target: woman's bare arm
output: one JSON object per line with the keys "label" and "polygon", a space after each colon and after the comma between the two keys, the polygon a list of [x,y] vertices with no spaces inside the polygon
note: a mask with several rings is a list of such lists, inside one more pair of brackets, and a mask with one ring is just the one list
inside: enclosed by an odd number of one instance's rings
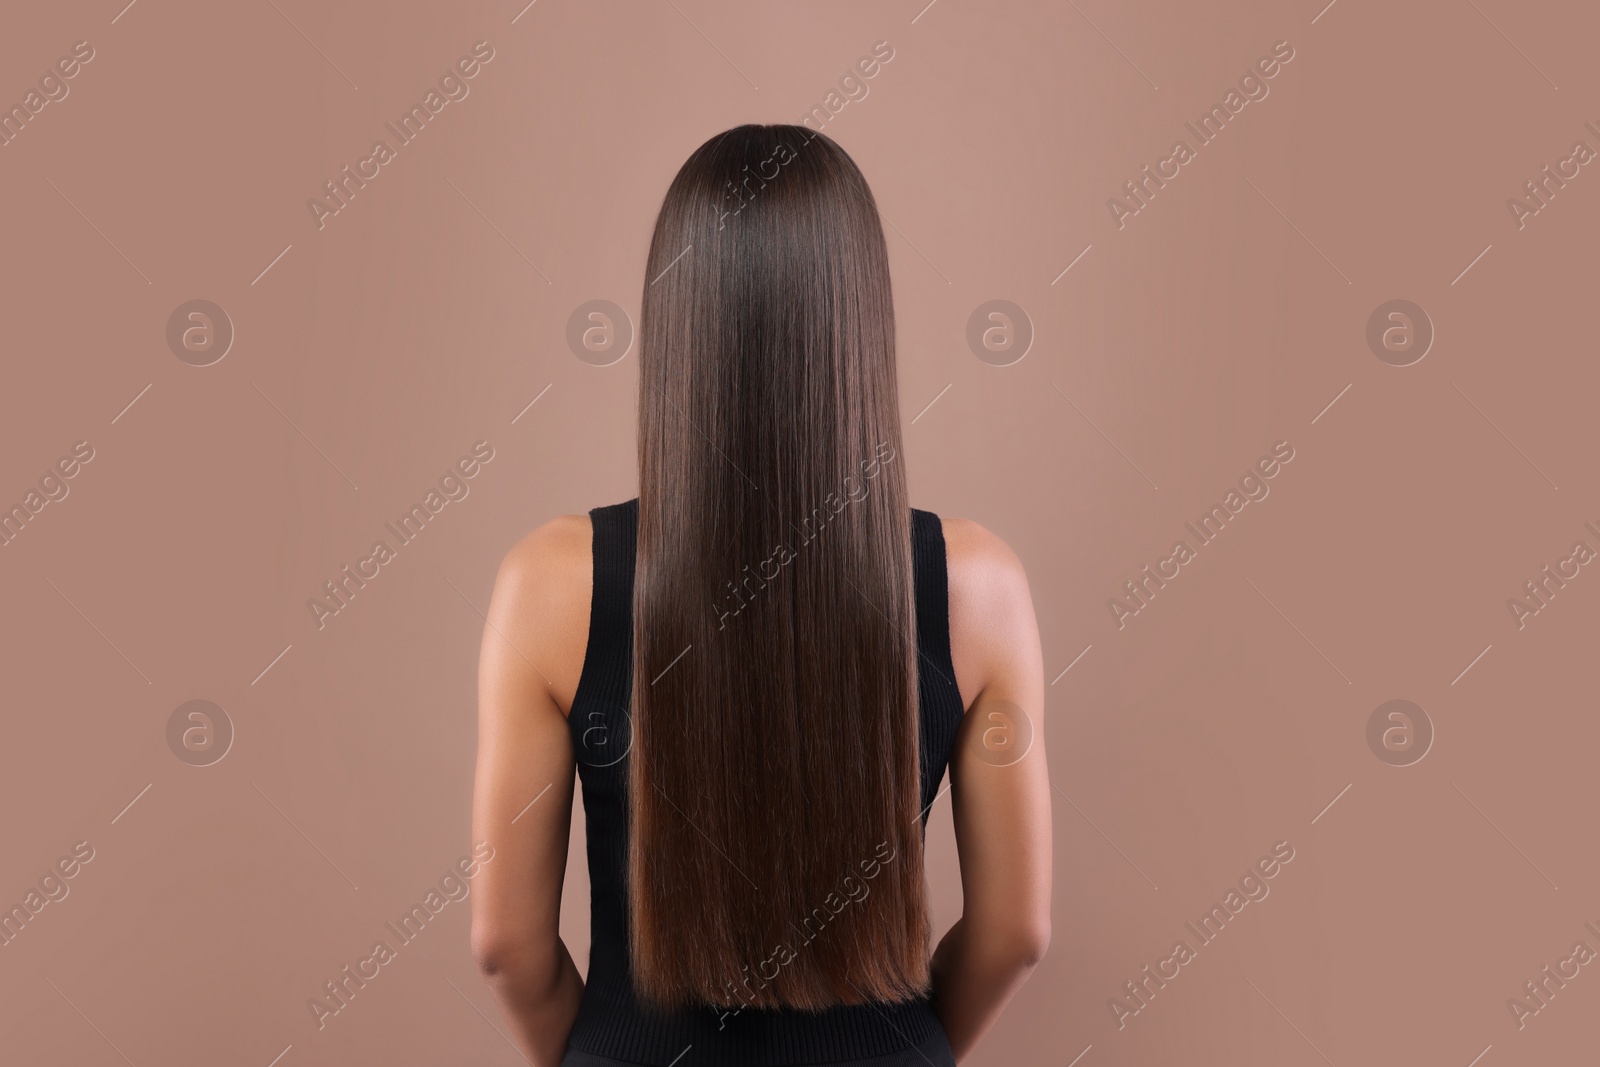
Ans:
{"label": "woman's bare arm", "polygon": [[500,567],[484,629],[479,671],[479,739],[473,808],[474,841],[488,841],[496,851],[480,871],[472,900],[472,947],[477,963],[505,1012],[522,1053],[537,1067],[558,1067],[583,991],[583,981],[559,933],[560,899],[568,850],[575,766],[566,717],[580,670],[587,636],[591,577],[591,528],[587,517],[565,516],[538,528],[510,551]]}
{"label": "woman's bare arm", "polygon": [[1052,872],[1051,805],[1044,747],[1042,659],[1036,619],[1025,573],[1015,553],[997,537],[969,520],[944,520],[950,592],[951,645],[959,689],[971,700],[950,766],[954,820],[964,898],[963,915],[941,941],[933,957],[933,1000],[959,1062],[970,1053],[1044,954],[1049,944]]}

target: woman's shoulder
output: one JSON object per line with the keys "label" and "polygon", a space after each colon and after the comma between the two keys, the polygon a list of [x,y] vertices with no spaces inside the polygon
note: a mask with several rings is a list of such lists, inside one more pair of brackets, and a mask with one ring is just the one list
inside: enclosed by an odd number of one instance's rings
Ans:
{"label": "woman's shoulder", "polygon": [[504,555],[496,578],[488,625],[546,679],[563,711],[569,708],[575,694],[587,645],[592,587],[592,524],[589,515],[561,515],[546,521],[519,539]]}
{"label": "woman's shoulder", "polygon": [[994,663],[1004,660],[1006,646],[1036,633],[1036,623],[1026,571],[1017,553],[998,535],[971,519],[941,517],[940,523],[945,539],[951,654],[964,704],[968,706],[989,683]]}
{"label": "woman's shoulder", "polygon": [[543,523],[520,538],[503,557],[500,567],[500,575],[518,585],[553,583],[563,585],[578,572],[586,573],[591,551],[592,525],[589,515],[570,514],[555,517]]}
{"label": "woman's shoulder", "polygon": [[968,593],[978,593],[986,590],[1015,592],[1017,585],[1026,590],[1026,575],[1019,556],[1003,538],[971,519],[940,517],[940,523],[945,541],[947,570],[952,592],[958,584]]}

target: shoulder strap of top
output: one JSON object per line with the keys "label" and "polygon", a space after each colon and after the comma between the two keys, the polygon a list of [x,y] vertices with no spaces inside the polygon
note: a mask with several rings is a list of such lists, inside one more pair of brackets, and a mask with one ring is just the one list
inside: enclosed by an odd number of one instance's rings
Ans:
{"label": "shoulder strap of top", "polygon": [[931,669],[933,686],[936,691],[948,688],[948,692],[938,692],[943,701],[953,696],[959,708],[960,696],[955,681],[950,642],[947,559],[941,521],[935,513],[913,508],[912,513],[912,544],[917,626],[917,649],[924,666]]}
{"label": "shoulder strap of top", "polygon": [[637,498],[625,502],[592,509],[589,513],[593,529],[593,583],[589,632],[579,688],[599,698],[625,705],[631,686],[632,642],[632,609],[638,509]]}
{"label": "shoulder strap of top", "polygon": [[919,752],[921,776],[922,821],[924,827],[949,762],[965,710],[955,676],[950,643],[947,556],[941,521],[935,513],[912,509],[912,538],[918,666],[919,720]]}

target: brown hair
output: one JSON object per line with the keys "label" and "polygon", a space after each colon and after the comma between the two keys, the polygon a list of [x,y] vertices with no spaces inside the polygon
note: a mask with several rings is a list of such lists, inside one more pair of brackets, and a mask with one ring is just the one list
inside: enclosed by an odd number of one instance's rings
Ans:
{"label": "brown hair", "polygon": [[629,881],[630,939],[636,990],[650,1004],[798,1008],[905,999],[927,991],[929,920],[923,871],[909,501],[900,450],[892,303],[886,247],[876,205],[856,164],[830,138],[798,126],[740,126],[710,139],[688,158],[666,193],[650,246],[640,328],[640,498],[634,613]]}

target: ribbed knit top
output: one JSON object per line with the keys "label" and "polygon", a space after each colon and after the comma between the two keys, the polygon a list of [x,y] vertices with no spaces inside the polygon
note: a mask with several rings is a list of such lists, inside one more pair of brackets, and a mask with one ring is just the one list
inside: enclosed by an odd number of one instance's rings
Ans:
{"label": "ribbed knit top", "polygon": [[[587,857],[591,886],[591,951],[585,990],[568,1045],[587,1053],[654,1067],[787,1067],[890,1055],[937,1035],[940,1025],[926,997],[908,1002],[833,1007],[819,1012],[746,1008],[735,1013],[709,1006],[664,1014],[642,1007],[633,990],[628,942],[628,746],[632,672],[632,610],[638,512],[638,499],[593,510],[593,588],[587,649],[569,720],[585,812]],[[912,508],[912,548],[919,686],[920,759],[923,824],[940,788],[963,713],[950,653],[945,545],[939,518],[930,512]]]}

